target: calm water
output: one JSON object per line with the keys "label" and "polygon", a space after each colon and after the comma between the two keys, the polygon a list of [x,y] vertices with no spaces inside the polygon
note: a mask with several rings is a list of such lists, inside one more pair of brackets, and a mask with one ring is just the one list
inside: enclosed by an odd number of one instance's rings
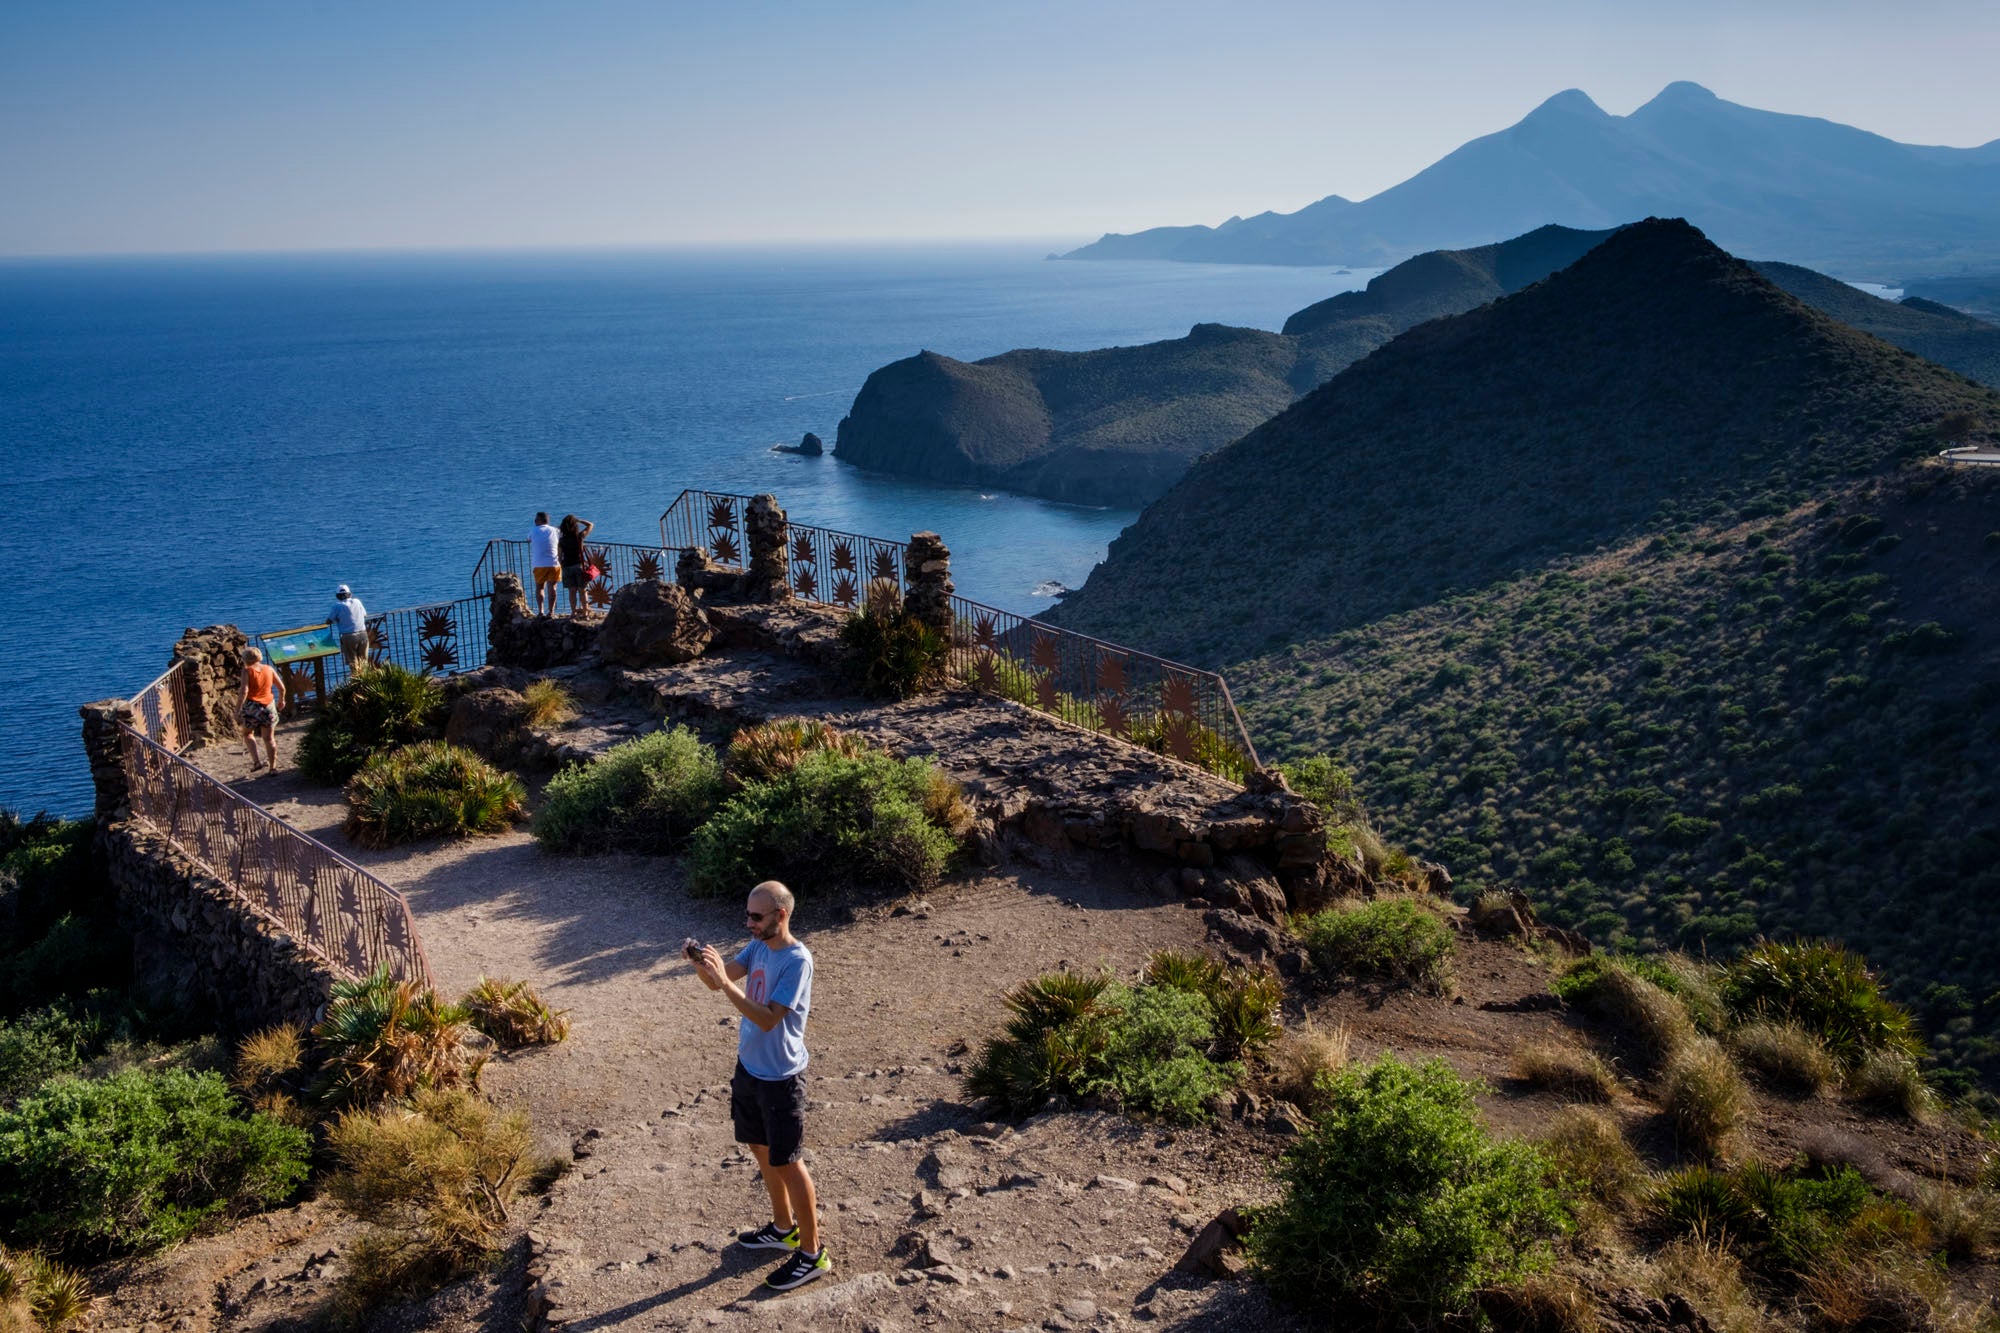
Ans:
{"label": "calm water", "polygon": [[475,256],[387,256],[0,262],[0,498],[22,541],[0,599],[8,650],[0,654],[0,806],[81,813],[89,800],[74,711],[80,701],[135,692],[161,670],[182,627],[230,621],[253,633],[321,619],[335,584],[349,581],[372,611],[467,595],[469,573],[488,537],[523,537],[536,508],[591,517],[602,539],[657,542],[659,514],[683,487],[775,494],[799,520],[894,538],[931,527],[953,548],[957,583],[967,595],[1022,612],[1046,606],[1045,581],[1076,586],[1131,515],[887,480],[836,462],[769,452],[813,429],[827,441],[869,370],[923,348],[972,359],[1020,345],[1078,349],[1178,336],[1199,319],[1276,329],[1286,314],[1369,275],[1261,267],[1051,263],[1022,248]]}

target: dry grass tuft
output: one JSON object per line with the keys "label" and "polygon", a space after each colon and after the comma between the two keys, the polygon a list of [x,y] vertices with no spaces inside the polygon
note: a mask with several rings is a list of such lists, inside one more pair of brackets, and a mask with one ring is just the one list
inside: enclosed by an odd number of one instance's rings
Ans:
{"label": "dry grass tuft", "polygon": [[1667,1244],[1653,1256],[1643,1285],[1648,1294],[1658,1299],[1674,1293],[1682,1296],[1721,1333],[1762,1333],[1771,1326],[1761,1303],[1746,1282],[1740,1260],[1721,1241],[1699,1234]]}
{"label": "dry grass tuft", "polygon": [[233,1086],[247,1094],[268,1089],[282,1080],[299,1072],[304,1060],[304,1033],[300,1025],[284,1024],[263,1029],[244,1037],[238,1046],[232,1077]]}
{"label": "dry grass tuft", "polygon": [[470,1093],[460,1090],[420,1092],[409,1106],[347,1113],[332,1126],[327,1144],[341,1167],[327,1182],[330,1194],[343,1209],[375,1225],[351,1250],[331,1312],[336,1322],[351,1322],[388,1301],[420,1294],[473,1271],[493,1254],[524,1184],[539,1166],[527,1117],[519,1112],[502,1115]]}
{"label": "dry grass tuft", "polygon": [[964,839],[971,831],[975,821],[975,814],[960,785],[941,771],[932,770],[924,796],[923,806],[926,817],[933,823],[949,832],[956,839]]}
{"label": "dry grass tuft", "polygon": [[1708,1157],[1719,1157],[1733,1140],[1746,1118],[1751,1099],[1742,1079],[1726,1052],[1710,1038],[1695,1038],[1671,1055],[1662,1076],[1661,1097],[1682,1147]]}
{"label": "dry grass tuft", "polygon": [[1479,1296],[1480,1311],[1496,1326],[1512,1333],[1591,1333],[1599,1327],[1597,1306],[1588,1289],[1573,1276],[1562,1273],[1540,1273],[1531,1275],[1510,1286],[1486,1289]]}
{"label": "dry grass tuft", "polygon": [[1849,1075],[1848,1087],[1856,1099],[1872,1107],[1901,1115],[1919,1123],[1928,1123],[1938,1110],[1938,1099],[1913,1059],[1900,1051],[1876,1050],[1868,1053]]}
{"label": "dry grass tuft", "polygon": [[1730,1033],[1730,1046],[1744,1065],[1762,1075],[1772,1086],[1815,1095],[1839,1081],[1841,1069],[1837,1060],[1817,1036],[1795,1022],[1777,1022],[1759,1020],[1744,1024]]}
{"label": "dry grass tuft", "polygon": [[1631,1033],[1648,1057],[1663,1064],[1696,1037],[1694,1025],[1682,1003],[1668,991],[1624,968],[1607,968],[1593,993],[1593,1004]]}
{"label": "dry grass tuft", "polygon": [[1544,1154],[1559,1175],[1590,1198],[1602,1204],[1618,1206],[1630,1201],[1643,1176],[1642,1165],[1614,1117],[1603,1110],[1573,1105],[1559,1112],[1538,1142]]}
{"label": "dry grass tuft", "polygon": [[89,1286],[82,1273],[32,1250],[12,1250],[0,1245],[0,1333],[59,1333],[79,1325],[88,1313],[91,1302]]}
{"label": "dry grass tuft", "polygon": [[1984,1188],[1960,1189],[1942,1181],[1924,1180],[1919,1183],[1912,1203],[1928,1227],[1932,1242],[1952,1262],[1977,1261],[2000,1243],[2000,1195]]}
{"label": "dry grass tuft", "polygon": [[1594,1053],[1576,1046],[1545,1039],[1530,1039],[1517,1048],[1512,1058],[1511,1071],[1514,1077],[1535,1086],[1548,1089],[1577,1100],[1607,1102],[1613,1100],[1618,1086],[1616,1078],[1608,1066]]}
{"label": "dry grass tuft", "polygon": [[525,703],[522,719],[527,726],[541,727],[562,725],[575,720],[579,713],[573,695],[561,682],[547,678],[541,678],[530,683],[524,691]]}
{"label": "dry grass tuft", "polygon": [[1285,1030],[1271,1049],[1267,1058],[1274,1088],[1280,1097],[1310,1114],[1315,1114],[1325,1099],[1324,1091],[1349,1062],[1352,1039],[1352,1031],[1344,1022],[1323,1030],[1309,1020],[1302,1025]]}
{"label": "dry grass tuft", "polygon": [[1913,1259],[1900,1263],[1885,1255],[1827,1264],[1804,1276],[1799,1299],[1808,1327],[1816,1333],[1933,1333],[1938,1328],[1929,1289],[1935,1286],[1934,1276],[1922,1272]]}
{"label": "dry grass tuft", "polygon": [[565,1011],[553,1011],[525,981],[501,981],[481,976],[461,1002],[474,1028],[491,1038],[504,1049],[561,1042],[569,1036],[570,1026]]}

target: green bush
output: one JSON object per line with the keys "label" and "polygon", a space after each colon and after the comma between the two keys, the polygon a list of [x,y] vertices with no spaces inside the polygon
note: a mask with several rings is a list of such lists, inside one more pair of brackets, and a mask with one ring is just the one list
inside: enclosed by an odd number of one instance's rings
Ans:
{"label": "green bush", "polygon": [[239,1113],[220,1074],[132,1070],[107,1080],[56,1079],[0,1117],[0,1229],[26,1241],[76,1253],[101,1254],[161,1246],[181,1240],[210,1220],[275,1204],[289,1196],[307,1174],[309,1145],[307,1134],[263,1115]]}
{"label": "green bush", "polygon": [[802,756],[792,770],[769,782],[752,784],[733,796],[695,832],[688,854],[690,892],[702,897],[745,891],[754,883],[775,877],[810,890],[853,888],[899,892],[929,887],[939,879],[958,850],[958,832],[951,824],[964,816],[955,788],[927,760],[899,760],[878,751],[856,756],[821,750]]}
{"label": "green bush", "polygon": [[1860,957],[1835,944],[1814,941],[1770,942],[1759,944],[1728,964],[1721,981],[1722,1001],[1736,1020],[1788,1019],[1815,1034],[1847,1069],[1855,1069],[1871,1051],[1891,1051],[1914,1057],[1924,1049],[1910,1013],[1886,997]]}
{"label": "green bush", "polygon": [[950,645],[947,636],[887,599],[871,598],[867,609],[849,616],[839,632],[848,654],[848,668],[857,686],[869,697],[905,699],[943,681]]}
{"label": "green bush", "polygon": [[473,1018],[466,1007],[445,1002],[435,991],[412,981],[397,981],[385,963],[368,977],[334,984],[325,1015],[312,1034],[323,1061],[314,1090],[324,1102],[365,1106],[430,1090],[454,1088],[476,1082],[482,1062],[471,1059],[463,1043]]}
{"label": "green bush", "polygon": [[1173,988],[1199,997],[1207,1007],[1213,1031],[1213,1053],[1222,1060],[1234,1060],[1262,1049],[1280,1034],[1278,1016],[1282,1002],[1282,986],[1270,970],[1223,965],[1201,953],[1169,949],[1157,952],[1149,959],[1144,977],[1149,985]]}
{"label": "green bush", "polygon": [[732,737],[722,763],[724,780],[732,790],[754,783],[770,781],[792,770],[806,754],[827,750],[858,758],[870,748],[819,719],[788,718],[739,729]]}
{"label": "green bush", "polygon": [[334,689],[322,703],[301,741],[297,757],[299,769],[309,779],[327,785],[340,785],[352,777],[371,757],[408,744],[440,735],[447,713],[441,685],[434,678],[388,662],[353,677]]}
{"label": "green bush", "polygon": [[1908,1210],[1875,1194],[1852,1167],[1775,1170],[1753,1161],[1731,1172],[1696,1166],[1672,1172],[1655,1187],[1650,1207],[1665,1230],[1705,1236],[1733,1247],[1764,1272],[1773,1276],[1796,1275],[1827,1259],[1870,1227],[1880,1229],[1886,1215]]}
{"label": "green bush", "polygon": [[1385,1326],[1426,1327],[1469,1313],[1477,1290],[1505,1283],[1548,1266],[1550,1239],[1571,1227],[1570,1213],[1549,1184],[1547,1165],[1533,1146],[1492,1139],[1478,1120],[1473,1098],[1479,1089],[1436,1060],[1412,1067],[1387,1054],[1371,1065],[1351,1066],[1334,1078],[1324,1111],[1279,1166],[1282,1198],[1257,1216],[1249,1245],[1257,1269],[1279,1297],[1307,1310],[1366,1311]]}
{"label": "green bush", "polygon": [[684,725],[620,743],[590,763],[566,768],[550,779],[532,826],[535,838],[545,851],[570,853],[622,850],[658,854],[676,849],[714,811],[722,793],[722,769],[713,750]]}
{"label": "green bush", "polygon": [[1105,976],[1057,972],[1029,980],[1006,997],[1011,1016],[1003,1035],[987,1043],[964,1076],[970,1094],[1000,1102],[1011,1114],[1026,1114],[1054,1096],[1115,1095],[1123,1109],[1188,1124],[1208,1117],[1207,1099],[1229,1088],[1241,1073],[1240,1066],[1211,1058],[1215,1035],[1209,1003],[1199,994],[1163,984],[1125,987]]}
{"label": "green bush", "polygon": [[1330,975],[1343,975],[1413,984],[1437,994],[1447,987],[1454,944],[1450,929],[1433,913],[1409,898],[1387,896],[1356,905],[1339,905],[1298,920],[1297,931],[1317,970]]}
{"label": "green bush", "polygon": [[470,751],[439,741],[423,741],[370,758],[346,784],[345,795],[349,810],[345,828],[348,837],[361,846],[381,848],[428,836],[501,832],[522,812],[525,794],[521,783]]}
{"label": "green bush", "polygon": [[8,1106],[33,1093],[44,1082],[59,1075],[76,1073],[104,1038],[103,1020],[58,1003],[33,1011],[12,1022],[0,1021],[0,1107]]}

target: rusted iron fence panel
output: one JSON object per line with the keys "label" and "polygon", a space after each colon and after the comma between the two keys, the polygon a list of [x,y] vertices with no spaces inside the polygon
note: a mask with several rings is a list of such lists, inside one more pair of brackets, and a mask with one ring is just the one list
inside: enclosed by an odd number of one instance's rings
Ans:
{"label": "rusted iron fence panel", "polygon": [[[1089,729],[1130,741],[1241,783],[1259,761],[1223,677],[954,596],[955,625],[948,666],[954,679]],[[904,543],[790,521],[788,561],[793,592],[801,600],[851,610],[864,605],[875,580],[887,580],[902,594]],[[719,563],[740,566],[747,562],[745,512],[752,497],[693,490],[682,492],[660,519],[663,546],[705,546]]]}
{"label": "rusted iron fence panel", "polygon": [[341,975],[360,978],[385,963],[398,978],[431,985],[431,973],[405,899],[379,879],[237,793],[135,729],[124,728],[124,759],[133,812],[229,887],[246,907],[271,921]]}
{"label": "rusted iron fence panel", "polygon": [[160,676],[131,699],[136,727],[147,739],[175,753],[183,751],[196,736],[187,665],[178,660]]}

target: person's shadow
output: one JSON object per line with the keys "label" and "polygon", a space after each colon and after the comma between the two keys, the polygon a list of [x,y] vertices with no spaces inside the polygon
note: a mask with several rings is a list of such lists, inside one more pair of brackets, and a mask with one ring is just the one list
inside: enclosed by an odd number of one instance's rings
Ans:
{"label": "person's shadow", "polygon": [[[627,1320],[703,1290],[725,1280],[740,1277],[751,1270],[775,1266],[774,1252],[753,1251],[732,1244],[724,1248],[714,1269],[675,1287],[585,1319],[563,1324],[568,1333],[587,1333],[616,1326]],[[754,1298],[774,1294],[760,1285],[747,1295]]]}

